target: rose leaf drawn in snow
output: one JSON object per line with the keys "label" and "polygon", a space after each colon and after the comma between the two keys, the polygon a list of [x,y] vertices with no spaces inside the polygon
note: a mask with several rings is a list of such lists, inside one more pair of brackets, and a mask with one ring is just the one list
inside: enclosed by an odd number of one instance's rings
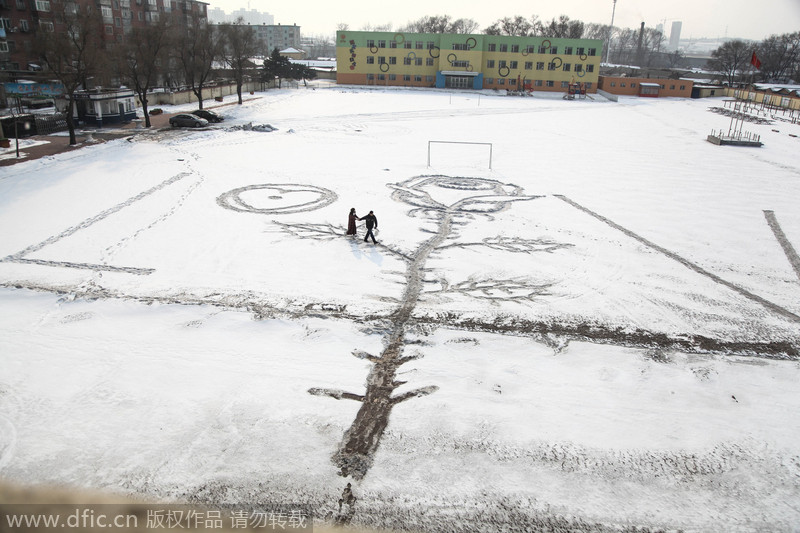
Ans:
{"label": "rose leaf drawn in snow", "polygon": [[527,253],[544,252],[551,253],[557,250],[575,246],[569,243],[562,243],[549,239],[524,239],[516,237],[510,237],[498,236],[483,239],[481,243],[456,243],[439,247],[439,250],[456,247],[462,248],[471,247],[486,247],[500,251],[515,253]]}
{"label": "rose leaf drawn in snow", "polygon": [[537,284],[525,279],[512,279],[504,280],[471,278],[467,280],[453,284],[448,284],[439,291],[433,291],[433,293],[447,292],[452,293],[459,293],[473,298],[485,300],[496,303],[502,301],[514,302],[533,301],[536,297],[550,294],[549,289],[554,284]]}

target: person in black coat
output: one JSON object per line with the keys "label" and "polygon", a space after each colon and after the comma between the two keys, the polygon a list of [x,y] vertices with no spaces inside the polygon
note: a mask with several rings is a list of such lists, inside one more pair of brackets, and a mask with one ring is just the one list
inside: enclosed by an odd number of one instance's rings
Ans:
{"label": "person in black coat", "polygon": [[364,220],[366,225],[367,232],[363,241],[367,242],[369,238],[372,238],[373,243],[377,244],[376,240],[373,233],[373,226],[376,230],[378,226],[377,219],[372,210],[365,217],[359,218],[359,221]]}

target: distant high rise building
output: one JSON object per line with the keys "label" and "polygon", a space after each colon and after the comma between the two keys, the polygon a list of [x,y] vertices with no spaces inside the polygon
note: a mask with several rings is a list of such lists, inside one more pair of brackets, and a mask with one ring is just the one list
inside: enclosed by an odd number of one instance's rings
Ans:
{"label": "distant high rise building", "polygon": [[257,25],[270,25],[274,24],[274,16],[265,12],[260,12],[254,9],[238,9],[229,14],[220,8],[214,8],[208,10],[209,21],[216,24],[225,23],[234,23],[241,17],[246,24]]}
{"label": "distant high rise building", "polygon": [[250,10],[240,9],[232,12],[230,22],[234,22],[241,18],[243,19],[246,24],[257,25],[274,25],[274,16],[265,12],[260,12],[254,9]]}
{"label": "distant high rise building", "polygon": [[673,50],[677,50],[679,46],[682,23],[681,21],[673,21],[671,29],[669,43],[669,48]]}

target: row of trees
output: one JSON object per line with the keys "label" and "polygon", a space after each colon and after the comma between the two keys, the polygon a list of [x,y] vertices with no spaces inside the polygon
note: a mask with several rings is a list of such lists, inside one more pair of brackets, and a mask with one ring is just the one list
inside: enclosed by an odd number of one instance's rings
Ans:
{"label": "row of trees", "polygon": [[52,31],[38,29],[34,42],[35,53],[46,67],[48,76],[54,77],[64,85],[68,107],[66,111],[71,144],[76,144],[75,128],[72,120],[76,91],[93,87],[126,85],[135,91],[141,103],[147,127],[151,126],[148,110],[148,94],[157,86],[184,86],[189,88],[197,98],[199,107],[203,108],[203,93],[216,76],[222,65],[237,86],[238,103],[242,104],[242,87],[249,78],[267,81],[282,77],[297,79],[312,78],[315,73],[306,67],[293,64],[275,50],[259,69],[251,58],[265,55],[252,27],[242,23],[215,26],[196,15],[188,20],[164,15],[146,26],[132,27],[121,42],[109,42],[104,37],[104,25],[98,9],[80,8],[75,4],[53,1],[52,6],[60,11],[54,14],[60,25]]}
{"label": "row of trees", "polygon": [[[730,84],[739,82],[758,81],[784,83],[794,80],[800,80],[800,31],[788,34],[774,35],[760,42],[737,40],[728,41],[712,52],[712,58],[709,63],[709,68],[719,73],[722,80]],[[755,53],[756,66],[753,65]]]}

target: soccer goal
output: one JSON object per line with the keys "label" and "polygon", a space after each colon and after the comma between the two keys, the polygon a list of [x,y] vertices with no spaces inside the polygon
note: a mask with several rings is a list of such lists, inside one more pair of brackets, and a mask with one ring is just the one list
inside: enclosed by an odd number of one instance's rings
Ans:
{"label": "soccer goal", "polygon": [[[485,164],[488,151],[488,168],[492,170],[492,157],[493,147],[492,143],[463,142],[455,141],[437,141],[429,140],[428,145],[427,167],[431,166],[432,147],[436,147],[433,152],[437,160],[437,164],[445,164],[449,163],[462,165],[472,163]],[[475,146],[486,147],[476,150]]]}

